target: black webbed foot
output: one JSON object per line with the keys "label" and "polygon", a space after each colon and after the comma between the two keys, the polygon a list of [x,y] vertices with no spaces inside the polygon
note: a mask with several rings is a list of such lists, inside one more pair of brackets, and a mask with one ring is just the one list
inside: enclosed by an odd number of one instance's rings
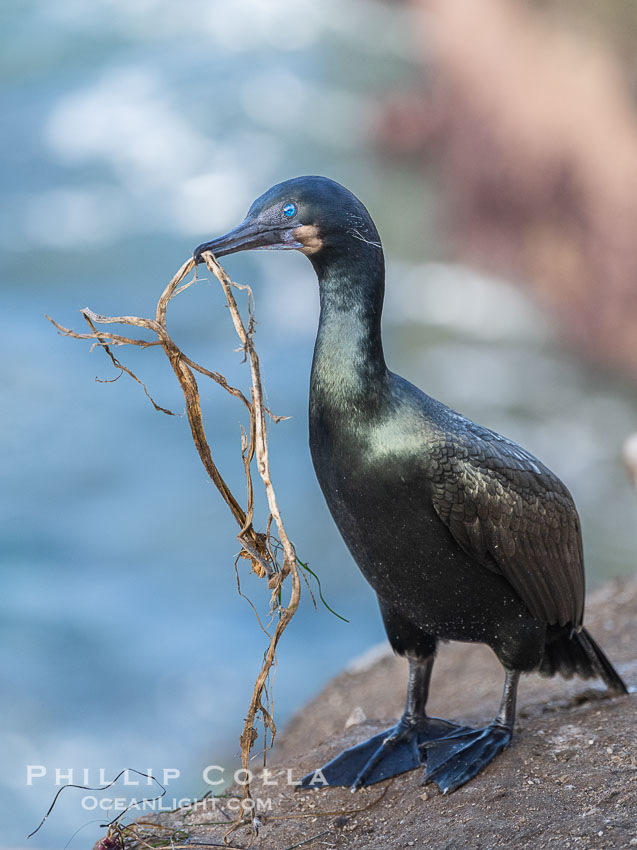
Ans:
{"label": "black webbed foot", "polygon": [[426,754],[426,769],[425,782],[434,781],[444,794],[452,792],[472,778],[509,744],[511,739],[511,730],[499,724],[495,723],[482,729],[460,731],[425,744]]}
{"label": "black webbed foot", "polygon": [[352,792],[425,764],[424,747],[433,740],[472,731],[465,727],[461,727],[437,718],[424,718],[412,723],[403,719],[395,726],[380,733],[366,741],[344,751],[321,768],[306,775],[301,781],[299,787],[350,786]]}

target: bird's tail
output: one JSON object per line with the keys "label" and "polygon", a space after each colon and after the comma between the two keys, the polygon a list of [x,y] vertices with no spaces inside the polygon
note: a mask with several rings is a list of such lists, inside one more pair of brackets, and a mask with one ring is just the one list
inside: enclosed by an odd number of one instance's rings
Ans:
{"label": "bird's tail", "polygon": [[566,678],[576,675],[586,679],[591,678],[601,678],[608,688],[618,693],[628,693],[627,687],[605,654],[585,628],[568,634],[562,634],[546,644],[544,657],[539,670],[541,675],[552,676],[558,673]]}

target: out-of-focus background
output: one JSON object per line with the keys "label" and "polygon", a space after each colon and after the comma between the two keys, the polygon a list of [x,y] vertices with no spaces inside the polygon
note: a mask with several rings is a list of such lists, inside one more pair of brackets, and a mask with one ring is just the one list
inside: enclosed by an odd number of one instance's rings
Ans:
{"label": "out-of-focus background", "polygon": [[[0,730],[2,847],[20,847],[50,805],[57,769],[93,786],[126,767],[182,772],[169,786],[169,799],[204,793],[201,771],[208,764],[236,765],[237,737],[264,643],[252,612],[236,592],[234,524],[199,464],[185,419],[156,413],[134,382],[96,383],[117,376],[102,352],[58,336],[43,314],[82,331],[78,309],[88,305],[100,313],[150,315],[166,281],[199,243],[237,224],[253,199],[273,183],[303,173],[322,173],[346,184],[367,204],[381,232],[389,265],[384,334],[389,364],[428,392],[533,450],[568,483],[582,514],[589,586],[635,569],[637,506],[622,459],[622,443],[636,428],[637,330],[637,12],[631,0],[605,4],[575,0],[423,0],[419,3],[194,0],[179,5],[162,0],[61,0],[57,3],[4,1],[1,18],[3,193],[0,200],[2,259],[1,321],[2,585]],[[314,479],[307,446],[307,386],[318,307],[315,278],[307,261],[297,254],[259,253],[227,258],[232,278],[253,284],[259,321],[257,338],[270,407],[293,418],[271,429],[272,467],[281,509],[300,556],[320,575],[325,596],[350,624],[305,601],[280,647],[274,706],[280,724],[347,661],[384,637],[375,601],[337,535]],[[170,304],[169,328],[188,355],[245,387],[247,378],[217,286],[209,279]],[[241,492],[239,406],[215,386],[202,384],[209,439],[225,476]],[[45,848],[74,847],[91,846],[108,814],[81,810],[81,792],[70,790],[29,847]],[[119,351],[163,406],[182,412],[183,402],[167,363],[157,350]],[[241,567],[243,587],[264,611],[266,590]],[[26,785],[28,764],[46,766],[47,776]]]}

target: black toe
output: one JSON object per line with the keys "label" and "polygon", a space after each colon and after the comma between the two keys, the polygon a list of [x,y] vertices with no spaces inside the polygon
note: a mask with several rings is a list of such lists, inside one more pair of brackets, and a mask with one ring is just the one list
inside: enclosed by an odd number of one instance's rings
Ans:
{"label": "black toe", "polygon": [[426,744],[426,771],[425,780],[435,782],[443,793],[450,793],[471,779],[510,743],[511,731],[501,726],[494,724],[486,728],[461,732],[430,742]]}
{"label": "black toe", "polygon": [[299,787],[350,786],[358,788],[364,785],[370,785],[421,765],[420,751],[415,736],[409,736],[392,746],[385,742],[391,738],[394,728],[382,732],[360,744],[345,750],[321,768],[308,774],[302,779]]}
{"label": "black toe", "polygon": [[297,787],[308,788],[319,788],[327,786],[349,786],[354,790],[374,784],[425,764],[424,748],[431,741],[452,734],[461,734],[472,731],[465,727],[461,727],[437,718],[426,718],[411,724],[402,719],[397,725],[378,734],[366,741],[344,751],[321,768],[306,775]]}

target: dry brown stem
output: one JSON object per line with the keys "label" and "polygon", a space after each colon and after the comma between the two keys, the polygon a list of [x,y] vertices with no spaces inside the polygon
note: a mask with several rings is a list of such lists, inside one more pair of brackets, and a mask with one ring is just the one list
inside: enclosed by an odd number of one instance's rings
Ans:
{"label": "dry brown stem", "polygon": [[[141,385],[156,409],[169,414],[152,399],[142,381],[114,356],[110,346],[134,345],[143,348],[160,345],[168,358],[184,394],[187,416],[195,446],[206,471],[224,499],[240,528],[237,537],[242,547],[241,556],[250,560],[253,570],[261,577],[266,576],[271,593],[271,608],[278,616],[263,662],[256,680],[240,740],[242,769],[248,772],[252,747],[257,737],[256,723],[260,714],[264,727],[264,754],[271,745],[277,731],[270,709],[266,684],[276,660],[277,644],[298,607],[300,596],[300,581],[295,550],[285,530],[278,506],[270,472],[265,414],[278,421],[285,417],[274,417],[264,404],[258,356],[253,341],[255,326],[251,289],[232,282],[211,253],[202,255],[208,268],[220,283],[227,301],[234,327],[249,365],[251,376],[250,400],[237,388],[230,386],[222,374],[207,369],[188,358],[173,341],[166,328],[166,314],[169,301],[196,281],[196,277],[182,285],[183,279],[196,267],[192,258],[183,264],[159,297],[154,320],[132,316],[103,316],[85,307],[81,312],[90,328],[90,333],[81,334],[64,327],[47,317],[63,335],[92,341],[104,349],[120,373],[125,372]],[[242,402],[248,411],[250,419],[249,432],[243,430],[241,455],[247,483],[247,507],[243,509],[228,487],[215,464],[205,432],[195,371],[213,380]],[[270,514],[264,534],[253,528],[253,486],[251,464],[255,455],[258,472],[264,487]],[[236,821],[226,834],[226,838],[242,824],[251,822],[252,797],[250,783],[243,784],[243,799]],[[95,327],[110,324],[133,326],[154,333],[158,340],[137,339]],[[249,318],[246,328],[234,296],[234,289],[247,290],[249,295]],[[270,536],[272,521],[283,552],[282,565],[277,564]],[[287,575],[291,575],[292,586],[287,607],[281,606],[281,585]],[[268,747],[267,729],[271,733]]]}

